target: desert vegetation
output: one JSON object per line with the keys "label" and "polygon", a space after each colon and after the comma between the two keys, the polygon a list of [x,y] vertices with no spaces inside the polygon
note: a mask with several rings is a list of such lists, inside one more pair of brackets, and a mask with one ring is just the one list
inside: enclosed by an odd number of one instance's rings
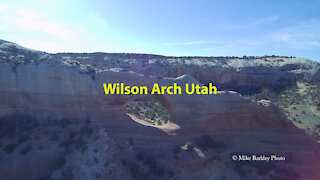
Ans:
{"label": "desert vegetation", "polygon": [[[255,161],[237,161],[235,162],[229,163],[226,165],[231,166],[231,167],[240,177],[248,179],[248,177],[252,176],[252,174],[256,174],[258,176],[266,176],[276,169],[274,162]],[[238,153],[231,153],[234,154],[240,154]],[[246,153],[249,154],[251,153]]]}
{"label": "desert vegetation", "polygon": [[169,118],[165,108],[161,105],[161,103],[154,100],[148,99],[138,99],[132,101],[124,107],[125,112],[128,114],[132,115],[137,118],[149,123],[153,125],[158,125],[160,126],[168,123]]}
{"label": "desert vegetation", "polygon": [[318,132],[320,129],[319,123],[320,125],[320,85],[318,82],[304,81],[300,81],[296,83],[298,84],[285,88],[287,89],[280,90],[263,88],[260,92],[245,96],[255,101],[258,101],[262,99],[265,99],[270,101],[279,107],[288,119],[292,120],[295,125],[303,129],[310,135],[316,139],[320,140],[320,136]]}
{"label": "desert vegetation", "polygon": [[[88,145],[89,141],[97,141],[97,137],[93,138],[94,131],[92,127],[90,118],[79,120],[74,119],[72,120],[65,118],[59,120],[51,118],[37,119],[29,115],[18,114],[11,116],[0,118],[0,138],[2,155],[7,156],[14,155],[14,157],[23,156],[27,156],[31,154],[36,156],[41,151],[56,149],[60,149],[58,156],[53,154],[52,155],[56,160],[52,164],[52,172],[48,174],[59,173],[62,179],[70,179],[73,175],[72,167],[64,168],[68,161],[68,156],[75,153],[75,152],[84,153],[88,151]],[[52,175],[48,175],[43,179],[50,179]]]}
{"label": "desert vegetation", "polygon": [[228,148],[227,147],[224,143],[219,141],[215,141],[208,135],[202,135],[196,139],[195,143],[203,149],[207,150],[208,149],[220,149],[224,150]]}
{"label": "desert vegetation", "polygon": [[[173,172],[169,170],[166,172],[166,168],[162,164],[158,162],[158,160],[155,156],[149,155],[145,155],[145,153],[141,152],[137,152],[136,155],[136,162],[132,161],[129,161],[125,163],[125,167],[126,165],[129,170],[131,175],[134,179],[152,179],[157,178],[166,179],[171,178],[175,175],[174,174]],[[167,177],[167,178],[164,177],[168,176]]]}

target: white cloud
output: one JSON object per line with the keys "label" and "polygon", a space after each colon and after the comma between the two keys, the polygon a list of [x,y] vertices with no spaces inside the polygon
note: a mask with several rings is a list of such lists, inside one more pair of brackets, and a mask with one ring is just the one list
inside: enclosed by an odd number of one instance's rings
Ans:
{"label": "white cloud", "polygon": [[51,53],[68,52],[81,52],[79,50],[64,46],[60,44],[51,42],[45,42],[37,40],[29,40],[21,42],[21,46],[22,44],[25,48],[26,47],[33,49],[47,52]]}
{"label": "white cloud", "polygon": [[228,29],[240,29],[251,28],[255,26],[257,26],[263,24],[270,23],[278,20],[279,18],[279,16],[275,15],[272,16],[264,17],[248,23],[236,24],[232,23],[234,24],[221,24],[215,25],[219,28]]}
{"label": "white cloud", "polygon": [[279,18],[279,17],[275,15],[273,16],[265,17],[257,20],[251,23],[247,24],[247,26],[257,25],[271,22],[278,20]]}
{"label": "white cloud", "polygon": [[310,50],[320,48],[320,25],[319,21],[311,21],[303,23],[302,23],[295,26],[284,28],[270,34],[266,36],[266,38],[280,45],[295,49],[303,49]]}
{"label": "white cloud", "polygon": [[20,8],[4,7],[4,5],[2,9],[0,5],[0,18],[6,25],[5,29],[17,31],[17,30],[24,31],[30,31],[39,33],[43,33],[63,40],[72,40],[76,39],[80,37],[79,27],[75,27],[75,25],[68,24],[51,21],[48,18],[45,14],[41,14],[33,10]]}
{"label": "white cloud", "polygon": [[[5,4],[0,4],[0,30],[4,30],[0,32],[1,38],[4,38],[9,41],[12,41],[26,47],[51,53],[66,52],[137,52],[142,53],[145,51],[138,50],[141,48],[131,47],[115,42],[106,22],[97,14],[93,14],[79,24],[73,23],[66,23],[64,21],[53,19],[59,17],[29,9],[17,7],[9,3]],[[85,25],[84,21],[89,21]]]}
{"label": "white cloud", "polygon": [[[216,53],[220,55],[241,55],[258,55],[271,54],[284,55],[301,56],[313,59],[319,58],[311,54],[317,53],[320,48],[320,21],[314,20],[305,22],[296,24],[296,25],[284,28],[280,28],[273,31],[264,35],[254,35],[249,37],[241,38],[239,37],[235,39],[222,41],[218,43],[209,45],[200,49],[204,52]],[[307,54],[303,54],[307,52]]]}
{"label": "white cloud", "polygon": [[6,8],[6,6],[2,5],[0,5],[0,12],[4,11]]}

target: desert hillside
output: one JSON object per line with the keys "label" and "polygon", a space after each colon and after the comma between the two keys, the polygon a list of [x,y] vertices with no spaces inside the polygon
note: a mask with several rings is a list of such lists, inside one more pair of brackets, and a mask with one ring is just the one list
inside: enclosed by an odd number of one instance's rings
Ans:
{"label": "desert hillside", "polygon": [[[293,57],[272,56],[254,57],[173,57],[145,54],[84,53],[65,53],[51,54],[30,49],[0,39],[0,161],[7,166],[0,166],[0,175],[5,179],[92,179],[157,179],[316,179],[320,178],[319,166],[320,162],[320,92],[320,64],[310,60]],[[206,85],[211,82],[218,87],[218,95],[134,95],[105,95],[102,84],[111,82],[132,85],[144,85],[150,87],[155,83],[163,85],[192,83]],[[253,155],[274,155],[286,157],[284,161],[234,161],[231,156],[240,154]]]}

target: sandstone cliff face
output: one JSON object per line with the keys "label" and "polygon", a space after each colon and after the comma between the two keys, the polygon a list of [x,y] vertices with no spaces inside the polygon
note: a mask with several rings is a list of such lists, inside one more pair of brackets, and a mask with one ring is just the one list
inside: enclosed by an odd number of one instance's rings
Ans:
{"label": "sandstone cliff face", "polygon": [[[27,114],[41,121],[47,117],[77,119],[91,118],[95,132],[106,131],[111,139],[108,143],[109,148],[121,144],[125,144],[131,137],[135,143],[131,147],[108,151],[113,154],[114,163],[124,158],[131,162],[136,161],[136,154],[140,152],[148,156],[157,157],[158,162],[165,172],[174,172],[176,179],[191,179],[196,178],[205,179],[226,176],[232,179],[251,178],[276,178],[293,179],[297,177],[304,179],[320,179],[320,173],[318,167],[320,160],[319,144],[297,128],[272,104],[256,104],[234,92],[222,91],[215,95],[104,95],[102,83],[122,82],[128,85],[145,85],[151,88],[154,82],[163,85],[170,85],[175,82],[182,86],[186,83],[204,83],[213,82],[223,89],[236,89],[246,87],[259,88],[267,86],[281,87],[291,83],[297,78],[306,77],[315,77],[319,67],[318,64],[307,60],[291,58],[272,58],[248,60],[225,59],[221,60],[202,58],[171,58],[159,56],[145,55],[79,54],[66,54],[52,55],[39,52],[13,49],[14,53],[2,47],[0,57],[1,61],[0,72],[0,116],[4,117],[17,113]],[[122,109],[124,105],[133,100],[141,98],[150,98],[159,101],[168,110],[170,120],[181,127],[168,134],[156,128],[144,126],[133,121]],[[283,162],[272,162],[272,168],[266,173],[259,174],[251,173],[244,176],[238,169],[238,164],[231,159],[232,154],[273,154],[285,156],[287,160]],[[8,179],[22,179],[26,177],[40,176],[44,174],[37,171],[49,171],[50,167],[41,170],[35,168],[16,175],[15,171],[21,171],[26,166],[33,164],[32,160],[24,160],[22,165],[13,155],[0,160],[13,168],[0,167],[0,174],[4,174]],[[199,143],[199,138],[203,135],[208,135],[221,144],[214,148],[206,148]],[[197,151],[174,153],[174,148],[183,146],[186,142],[191,142]],[[50,157],[35,153],[32,155],[40,161],[47,160],[52,163]],[[111,176],[116,179],[122,179],[129,172],[125,171]],[[241,165],[240,171],[250,171],[251,165]],[[22,53],[32,54],[31,59],[19,58]],[[211,163],[210,159],[218,155],[223,160]],[[171,179],[170,175],[163,175],[159,177]],[[0,152],[0,157],[6,156],[4,152]],[[145,164],[137,162],[143,168]],[[126,168],[115,165],[115,168]],[[260,171],[261,167],[252,171]],[[239,60],[246,63],[238,64]],[[199,156],[200,150],[203,155]],[[111,178],[107,175],[102,177]]]}
{"label": "sandstone cliff face", "polygon": [[320,64],[306,59],[290,57],[267,56],[263,57],[245,57],[241,58],[235,57],[168,57],[155,55],[139,54],[116,54],[108,53],[74,54],[70,53],[58,54],[46,54],[42,52],[30,50],[9,42],[1,41],[0,49],[0,53],[2,57],[2,61],[14,63],[22,62],[27,63],[32,59],[36,62],[45,61],[53,62],[54,61],[61,61],[72,66],[80,66],[86,69],[82,71],[96,71],[104,69],[116,68],[120,70],[131,71],[142,74],[160,77],[177,77],[185,74],[189,74],[203,84],[211,82],[215,83],[220,89],[227,90],[235,90],[242,93],[249,93],[254,92],[262,88],[272,88],[277,89],[292,85],[299,79],[305,78],[315,80],[319,79]]}
{"label": "sandstone cliff face", "polygon": [[[188,121],[196,123],[192,127],[194,128],[201,125],[204,121],[208,120],[216,125],[205,127],[214,130],[236,130],[251,129],[255,130],[268,128],[283,129],[282,125],[289,124],[279,111],[273,106],[266,106],[258,105],[234,93],[228,92],[221,92],[217,95],[188,95],[184,93],[180,95],[105,95],[102,86],[103,83],[115,83],[122,82],[128,85],[147,85],[150,90],[155,82],[164,85],[170,85],[175,82],[184,88],[185,83],[195,83],[187,78],[171,78],[159,79],[134,73],[126,72],[122,72],[106,71],[96,74],[94,81],[89,74],[81,74],[77,68],[68,67],[62,64],[39,64],[37,65],[29,64],[27,65],[19,65],[13,73],[11,65],[5,65],[1,66],[1,76],[6,78],[1,83],[1,97],[3,110],[1,115],[6,115],[17,110],[28,113],[32,113],[44,117],[50,112],[54,114],[61,111],[61,118],[63,113],[70,113],[74,118],[78,118],[88,116],[99,116],[104,117],[105,115],[95,111],[106,111],[110,108],[117,108],[122,112],[122,107],[127,102],[136,98],[153,98],[158,99],[164,103],[172,114],[172,117],[179,116],[187,116],[189,118],[177,117],[177,124],[182,120],[185,125]],[[241,121],[240,125],[237,121]]]}
{"label": "sandstone cliff face", "polygon": [[177,77],[184,74],[188,74],[192,76],[202,83],[205,84],[212,82],[219,86],[221,89],[241,91],[243,93],[248,93],[264,88],[282,88],[294,84],[297,79],[306,78],[310,78],[315,79],[319,78],[317,74],[320,68],[319,64],[306,59],[299,58],[279,57],[264,57],[238,58],[232,57],[228,58],[214,57],[210,58],[186,57],[168,57],[148,55],[122,54],[118,55],[110,54],[101,54],[60,54],[60,58],[65,59],[72,59],[76,61],[84,63],[93,62],[100,67],[111,68],[115,67],[136,72],[138,73],[162,77]]}

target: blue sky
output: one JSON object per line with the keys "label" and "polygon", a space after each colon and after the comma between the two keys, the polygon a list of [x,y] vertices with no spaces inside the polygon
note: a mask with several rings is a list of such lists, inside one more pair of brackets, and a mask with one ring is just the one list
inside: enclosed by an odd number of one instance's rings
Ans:
{"label": "blue sky", "polygon": [[125,1],[121,0],[114,1],[104,0],[76,0],[66,1],[59,0],[51,1],[39,0],[11,1],[1,0],[0,5],[0,39],[9,40],[30,48],[50,52],[117,52],[148,53],[165,55],[188,56],[232,56],[255,55],[284,55],[302,57],[320,61],[320,0],[311,0],[307,1],[297,0],[251,0],[218,1],[210,0],[129,0]]}

